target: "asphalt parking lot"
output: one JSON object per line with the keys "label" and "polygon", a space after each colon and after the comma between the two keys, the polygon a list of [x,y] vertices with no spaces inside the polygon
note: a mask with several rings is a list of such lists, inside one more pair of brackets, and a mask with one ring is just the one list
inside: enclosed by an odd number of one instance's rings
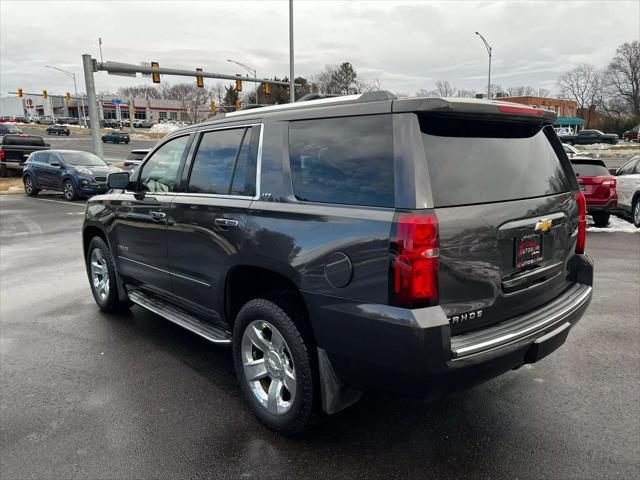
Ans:
{"label": "asphalt parking lot", "polygon": [[[44,136],[46,142],[51,144],[51,149],[69,149],[87,151],[92,151],[91,146],[91,136],[87,133],[82,133],[72,132],[69,137],[63,136],[56,136],[46,135],[43,129],[37,128],[31,128],[27,126],[20,126],[24,133],[28,134]],[[129,152],[134,149],[147,149],[152,147],[157,143],[158,139],[139,139],[133,138],[129,144],[117,144],[107,143],[103,144],[104,154],[104,158],[107,162],[120,161],[124,160]],[[142,131],[149,131],[147,129]]]}
{"label": "asphalt parking lot", "polygon": [[429,403],[369,394],[357,405],[333,417],[298,439],[283,438],[264,429],[244,406],[236,381],[229,349],[213,345],[155,315],[134,306],[129,315],[110,316],[100,312],[92,299],[83,265],[80,236],[84,207],[82,203],[67,203],[54,194],[31,199],[22,195],[0,195],[0,475],[2,479],[47,478],[469,478],[569,479],[639,478],[640,466],[640,233],[589,232],[586,249],[596,262],[595,295],[587,314],[571,333],[564,347],[535,365],[526,366],[478,387]]}

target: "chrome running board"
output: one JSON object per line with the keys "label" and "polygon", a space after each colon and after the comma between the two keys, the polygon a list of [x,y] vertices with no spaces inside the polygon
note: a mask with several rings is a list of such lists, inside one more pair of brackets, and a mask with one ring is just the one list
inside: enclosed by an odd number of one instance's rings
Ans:
{"label": "chrome running board", "polygon": [[139,290],[128,290],[129,299],[134,303],[188,330],[214,343],[223,344],[231,344],[231,335],[222,329],[212,325],[188,313],[182,309],[173,305],[154,296],[143,292]]}

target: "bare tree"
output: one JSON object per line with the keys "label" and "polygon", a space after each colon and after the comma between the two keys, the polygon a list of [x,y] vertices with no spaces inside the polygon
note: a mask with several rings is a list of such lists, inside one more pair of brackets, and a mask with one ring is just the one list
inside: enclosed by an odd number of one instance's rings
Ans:
{"label": "bare tree", "polygon": [[578,110],[578,115],[585,119],[586,126],[588,129],[591,118],[591,113],[597,101],[602,85],[602,74],[590,64],[583,63],[578,65],[577,67],[561,75],[558,81],[561,91],[563,97],[572,99],[577,102]]}
{"label": "bare tree", "polygon": [[447,80],[437,80],[435,86],[436,86],[435,91],[439,97],[454,97],[457,91],[457,88],[451,86]]}
{"label": "bare tree", "polygon": [[619,46],[604,75],[604,85],[610,97],[613,97],[610,102],[619,107],[626,105],[626,110],[630,113],[636,116],[640,115],[640,41],[627,42]]}
{"label": "bare tree", "polygon": [[324,69],[318,74],[312,77],[313,82],[316,84],[319,92],[324,93],[346,95],[360,93],[371,86],[360,80],[355,69],[351,63],[347,62],[338,65],[325,65]]}

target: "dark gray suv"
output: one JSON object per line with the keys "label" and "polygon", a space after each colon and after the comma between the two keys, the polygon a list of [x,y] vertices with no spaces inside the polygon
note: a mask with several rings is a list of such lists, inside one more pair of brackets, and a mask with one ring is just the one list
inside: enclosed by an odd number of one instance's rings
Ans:
{"label": "dark gray suv", "polygon": [[586,310],[592,296],[592,260],[585,254],[586,208],[569,161],[552,127],[555,113],[508,103],[430,98],[398,99],[385,92],[307,101],[236,112],[171,134],[152,150],[130,179],[128,172],[109,175],[110,193],[90,199],[82,232],[87,271],[97,305],[107,312],[137,304],[215,343],[231,344],[240,387],[252,411],[270,428],[288,434],[301,432],[323,413],[331,414],[357,401],[363,391],[377,389],[404,395],[432,397],[469,386],[540,359],[559,347]]}

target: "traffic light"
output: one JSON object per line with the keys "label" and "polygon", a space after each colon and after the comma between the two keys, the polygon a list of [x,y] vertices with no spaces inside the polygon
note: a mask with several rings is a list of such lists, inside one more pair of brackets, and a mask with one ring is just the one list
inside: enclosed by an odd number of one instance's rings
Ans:
{"label": "traffic light", "polygon": [[236,79],[235,84],[236,82],[236,90],[239,92],[243,91],[242,90],[242,81],[240,79]]}
{"label": "traffic light", "polygon": [[17,91],[18,97],[23,97],[23,90],[22,88],[18,88]]}
{"label": "traffic light", "polygon": [[65,97],[68,103],[69,102],[71,101],[71,96],[70,92],[66,92],[65,95]]}
{"label": "traffic light", "polygon": [[[204,77],[200,76],[196,76],[197,82],[197,87],[202,88],[204,87]],[[196,68],[197,73],[198,72],[202,72],[203,71],[202,68]]]}
{"label": "traffic light", "polygon": [[239,110],[241,106],[241,104],[240,100],[236,100],[235,103],[236,110]]}
{"label": "traffic light", "polygon": [[47,100],[48,98],[48,94],[47,90],[43,90],[42,92],[42,96],[44,100]]}
{"label": "traffic light", "polygon": [[215,101],[211,101],[210,104],[211,112],[216,113],[217,111],[217,106]]}
{"label": "traffic light", "polygon": [[265,94],[270,94],[270,87],[269,83],[263,83],[262,85],[262,89]]}
{"label": "traffic light", "polygon": [[159,63],[157,62],[151,62],[151,66],[154,70],[152,74],[152,79],[153,83],[160,83],[160,75],[157,71],[157,70],[159,67]]}

